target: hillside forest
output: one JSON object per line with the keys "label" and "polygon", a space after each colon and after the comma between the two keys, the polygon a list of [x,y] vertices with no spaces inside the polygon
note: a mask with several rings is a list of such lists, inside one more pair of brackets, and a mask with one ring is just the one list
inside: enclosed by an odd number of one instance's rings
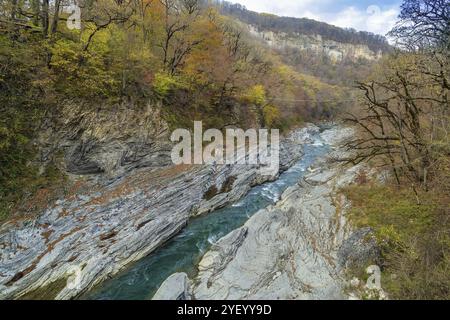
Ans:
{"label": "hillside forest", "polygon": [[[286,130],[303,122],[330,117],[347,105],[354,89],[340,81],[329,81],[314,74],[301,73],[296,67],[285,63],[279,53],[274,52],[250,36],[240,21],[221,13],[225,4],[212,3],[198,0],[106,0],[77,2],[80,7],[80,29],[76,28],[74,2],[65,0],[43,1],[1,0],[0,5],[0,104],[2,116],[0,122],[0,170],[1,216],[7,216],[24,195],[31,194],[51,180],[60,178],[58,167],[50,162],[38,167],[34,162],[37,150],[33,142],[42,125],[63,117],[61,110],[69,101],[93,110],[102,106],[112,106],[127,101],[137,106],[150,102],[162,105],[161,112],[171,127],[192,127],[192,120],[201,119],[206,126],[222,129],[228,126],[239,126],[243,128],[265,126]],[[307,65],[320,65],[324,62],[318,59]]]}

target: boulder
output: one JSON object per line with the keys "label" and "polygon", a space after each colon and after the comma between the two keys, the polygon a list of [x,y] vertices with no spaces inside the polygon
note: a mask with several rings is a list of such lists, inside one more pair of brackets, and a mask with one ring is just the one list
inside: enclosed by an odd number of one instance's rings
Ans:
{"label": "boulder", "polygon": [[176,273],[169,277],[161,286],[152,299],[153,300],[165,300],[170,301],[191,300],[190,281],[186,273]]}
{"label": "boulder", "polygon": [[370,228],[363,228],[355,231],[351,234],[349,238],[344,241],[338,252],[338,257],[339,265],[343,268],[350,268],[365,269],[370,265],[379,263],[381,255],[381,251],[378,245],[372,229]]}

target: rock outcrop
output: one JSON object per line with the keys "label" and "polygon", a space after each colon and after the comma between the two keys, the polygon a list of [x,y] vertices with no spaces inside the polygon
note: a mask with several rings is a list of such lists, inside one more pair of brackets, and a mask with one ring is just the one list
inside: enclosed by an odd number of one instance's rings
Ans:
{"label": "rock outcrop", "polygon": [[[82,192],[60,201],[34,219],[10,221],[0,227],[0,299],[25,298],[70,299],[75,297],[117,273],[129,264],[149,254],[179,232],[193,215],[204,214],[238,200],[248,192],[252,186],[276,178],[276,176],[262,176],[258,165],[214,166],[170,166],[159,169],[145,168],[126,173],[125,167],[119,168],[125,172],[120,179],[92,190],[80,188]],[[296,162],[301,156],[303,138],[319,128],[311,126],[281,141],[281,167],[286,168]],[[79,156],[69,157],[68,161],[80,164],[79,169],[101,165],[102,153],[85,151],[85,158]],[[123,156],[124,149],[111,149],[109,154],[114,163],[103,168],[113,171],[117,167],[116,160]],[[129,165],[129,169],[152,158],[150,153]],[[68,149],[77,149],[76,144],[69,142]],[[114,145],[113,140],[107,140],[106,146]],[[96,134],[94,129],[88,136]],[[85,159],[78,163],[74,159]]]}
{"label": "rock outcrop", "polygon": [[161,286],[154,296],[152,300],[162,300],[169,301],[178,300],[191,300],[190,285],[191,287],[190,281],[186,273],[176,273],[167,279]]}
{"label": "rock outcrop", "polygon": [[[113,105],[103,105],[96,108],[73,102],[66,102],[60,114],[54,119],[50,118],[44,124],[36,143],[41,155],[40,162],[45,164],[49,160],[59,164],[62,170],[75,176],[86,175],[102,180],[110,180],[120,177],[136,168],[152,168],[157,169],[171,164],[170,154],[171,146],[169,139],[169,127],[160,114],[160,106],[149,103],[142,105],[130,102],[124,102]],[[62,155],[62,159],[56,158]]]}
{"label": "rock outcrop", "polygon": [[344,241],[338,252],[338,263],[344,268],[348,268],[363,269],[372,264],[379,264],[381,259],[381,250],[378,245],[373,230],[370,228],[364,228],[354,231],[349,238]]}
{"label": "rock outcrop", "polygon": [[[349,204],[345,198],[337,193],[338,189],[352,182],[359,172],[360,167],[344,168],[337,164],[323,161],[305,179],[289,189],[283,194],[280,202],[257,213],[242,227],[234,231],[220,240],[205,254],[198,267],[198,274],[193,281],[192,294],[195,299],[205,300],[214,299],[275,299],[341,299],[347,297],[343,292],[345,284],[342,273],[343,268],[340,262],[343,257],[343,247],[351,232],[345,217],[345,211]],[[341,140],[351,134],[351,130],[340,130],[334,129],[324,133],[322,137],[326,139],[332,137],[332,142],[336,144]],[[358,255],[358,248],[353,248],[353,254]],[[350,241],[354,246],[358,245],[357,241]]]}

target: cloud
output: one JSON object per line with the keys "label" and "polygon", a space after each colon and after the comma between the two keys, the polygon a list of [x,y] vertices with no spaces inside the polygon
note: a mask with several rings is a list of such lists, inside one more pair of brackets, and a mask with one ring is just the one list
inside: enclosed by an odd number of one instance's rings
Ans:
{"label": "cloud", "polygon": [[314,14],[309,10],[313,7],[318,5],[322,6],[333,2],[333,0],[303,0],[299,1],[287,0],[239,0],[231,2],[236,2],[246,6],[247,9],[259,12],[263,12],[272,13],[283,16],[290,16],[303,17],[308,14],[310,15]]}
{"label": "cloud", "polygon": [[378,6],[371,6],[364,10],[360,10],[354,7],[349,7],[336,14],[336,18],[330,20],[329,23],[344,28],[353,28],[357,30],[362,30],[384,35],[392,29],[396,22],[399,11],[397,8],[390,8],[383,11]]}
{"label": "cloud", "polygon": [[328,0],[237,0],[234,1],[246,6],[250,10],[261,12],[273,13],[281,16],[304,17],[324,22],[345,28],[353,28],[357,30],[371,32],[384,35],[394,26],[399,12],[398,0],[378,0],[373,2],[381,5],[369,4],[373,1],[358,1],[344,0],[342,1]]}

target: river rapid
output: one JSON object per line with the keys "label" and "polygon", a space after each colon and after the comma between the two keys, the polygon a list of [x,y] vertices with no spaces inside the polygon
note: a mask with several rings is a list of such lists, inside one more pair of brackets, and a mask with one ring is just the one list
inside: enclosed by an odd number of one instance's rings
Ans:
{"label": "river rapid", "polygon": [[250,192],[238,202],[208,214],[192,219],[180,233],[150,255],[142,259],[111,279],[106,281],[91,291],[81,297],[81,299],[122,300],[140,300],[151,299],[162,283],[172,274],[178,272],[186,273],[193,278],[197,272],[197,265],[203,256],[217,240],[245,224],[247,220],[260,210],[278,202],[282,193],[288,188],[296,183],[307,173],[309,168],[318,160],[329,152],[330,146],[322,139],[319,133],[313,135],[310,142],[304,145],[302,158],[292,167],[280,175],[277,180],[252,188]]}

